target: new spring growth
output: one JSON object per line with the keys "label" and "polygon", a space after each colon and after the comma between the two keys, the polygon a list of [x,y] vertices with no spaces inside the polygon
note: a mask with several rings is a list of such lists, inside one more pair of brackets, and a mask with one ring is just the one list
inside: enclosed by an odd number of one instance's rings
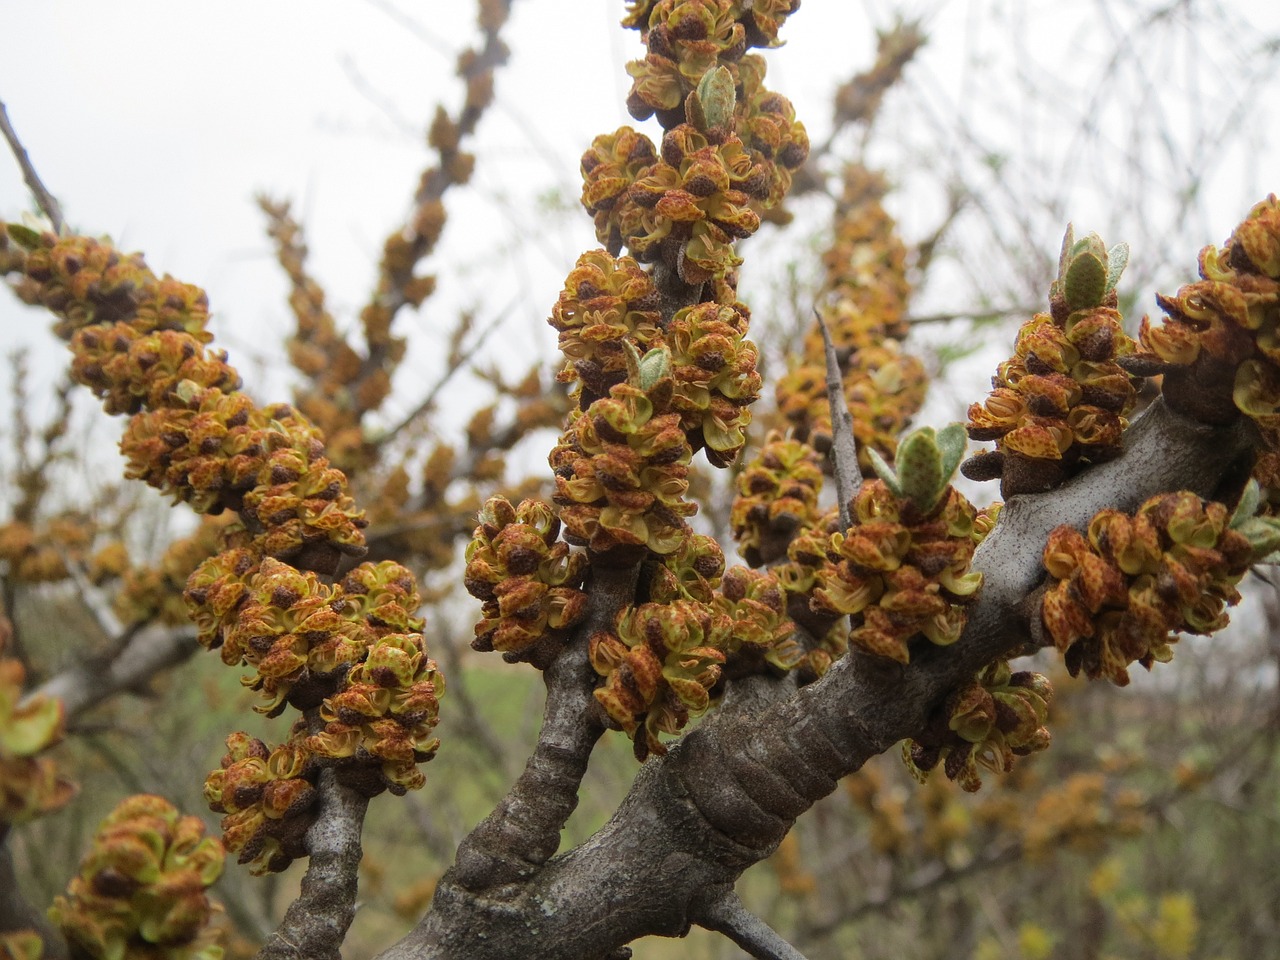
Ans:
{"label": "new spring growth", "polygon": [[909,643],[921,635],[936,645],[948,645],[959,637],[966,621],[964,606],[975,599],[983,577],[968,569],[976,544],[973,536],[976,514],[972,505],[948,483],[964,449],[963,431],[957,425],[936,433],[929,427],[914,432],[902,441],[896,471],[879,460],[881,479],[865,483],[853,503],[854,522],[847,532],[832,534],[826,544],[824,565],[818,572],[811,607],[816,614],[853,616],[849,644],[905,664],[910,661]]}
{"label": "new spring growth", "polygon": [[1012,771],[1015,758],[1046,749],[1052,739],[1045,725],[1053,691],[1046,677],[1032,672],[1012,672],[1006,661],[998,661],[981,670],[973,681],[952,693],[931,719],[928,727],[919,739],[904,741],[903,760],[911,772],[921,783],[941,760],[947,778],[957,782],[965,791],[974,792],[981,787],[980,766],[997,774]]}
{"label": "new spring growth", "polygon": [[1108,250],[1100,237],[1095,232],[1077,241],[1074,236],[1074,226],[1069,224],[1065,233],[1059,259],[1058,275],[1050,287],[1050,302],[1061,300],[1068,313],[1100,306],[1114,290],[1128,262],[1129,252],[1127,243],[1119,243]]}
{"label": "new spring growth", "polygon": [[197,817],[183,816],[167,801],[157,796],[139,795],[124,800],[100,825],[90,850],[64,896],[58,896],[48,914],[75,946],[75,954],[111,960],[139,957],[163,957],[167,960],[220,960],[224,953],[210,924],[219,909],[212,904],[205,892],[221,875],[225,854],[218,840],[204,836],[204,825]]}
{"label": "new spring growth", "polygon": [[1145,667],[1172,659],[1172,645],[1178,633],[1210,634],[1227,625],[1226,607],[1240,601],[1235,586],[1252,563],[1271,560],[1280,544],[1280,519],[1254,515],[1262,499],[1257,484],[1250,480],[1233,515],[1220,503],[1207,502],[1187,491],[1150,497],[1132,516],[1111,510],[1102,511],[1091,520],[1086,536],[1066,525],[1053,530],[1044,550],[1044,565],[1051,578],[1042,606],[1042,623],[1074,675],[1082,671],[1091,679],[1105,678],[1122,687],[1129,682],[1128,666],[1137,661]]}
{"label": "new spring growth", "polygon": [[686,104],[687,120],[714,142],[719,142],[732,132],[736,102],[733,77],[725,66],[718,66],[702,76],[696,89],[690,96]]}
{"label": "new spring growth", "polygon": [[[24,822],[62,807],[75,794],[75,786],[58,776],[53,760],[41,755],[62,740],[64,718],[62,701],[40,696],[31,697],[23,703],[24,668],[18,660],[2,659],[0,663],[0,826]],[[7,621],[0,614],[0,652],[2,654],[8,628]]]}
{"label": "new spring growth", "polygon": [[1116,457],[1128,415],[1135,405],[1138,378],[1130,375],[1119,361],[1134,352],[1134,342],[1124,333],[1114,288],[1128,260],[1128,248],[1120,243],[1109,250],[1095,233],[1077,241],[1069,225],[1062,246],[1058,275],[1050,289],[1050,313],[1033,316],[1018,332],[1014,356],[1000,365],[987,401],[970,406],[968,430],[972,440],[996,440],[996,450],[972,457],[961,469],[972,480],[1001,479],[1001,493],[1006,499],[1020,493],[1042,492],[1056,486],[1084,466]]}
{"label": "new spring growth", "polygon": [[930,427],[924,427],[908,435],[899,446],[893,468],[874,450],[868,451],[875,472],[896,496],[911,503],[920,514],[929,514],[947,489],[967,446],[964,428],[956,422],[936,432]]}

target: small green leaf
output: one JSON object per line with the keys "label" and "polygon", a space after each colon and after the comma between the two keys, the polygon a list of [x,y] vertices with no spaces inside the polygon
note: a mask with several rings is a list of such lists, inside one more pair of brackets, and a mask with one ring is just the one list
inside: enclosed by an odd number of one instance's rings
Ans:
{"label": "small green leaf", "polygon": [[1073,224],[1068,223],[1063,239],[1059,259],[1057,276],[1060,278],[1064,276],[1067,270],[1068,263],[1075,246]]}
{"label": "small green leaf", "polygon": [[1238,529],[1256,514],[1261,498],[1261,491],[1256,479],[1250,478],[1241,494],[1240,499],[1230,521],[1230,528]]}
{"label": "small green leaf", "polygon": [[959,464],[967,450],[968,441],[965,425],[958,423],[952,423],[938,432],[936,439],[939,448],[942,454],[942,478],[944,485],[949,484]]}
{"label": "small green leaf", "polygon": [[647,352],[639,361],[638,368],[640,389],[648,392],[661,380],[670,376],[671,360],[669,351],[664,347],[658,347]]}
{"label": "small green leaf", "polygon": [[699,83],[694,98],[706,127],[699,127],[705,132],[728,128],[732,122],[736,98],[733,78],[728,69],[722,65],[704,74]]}
{"label": "small green leaf", "polygon": [[889,488],[894,495],[900,498],[904,496],[903,489],[898,477],[894,471],[874,448],[868,447],[867,452],[873,469],[878,476]]}
{"label": "small green leaf", "polygon": [[904,495],[923,511],[927,511],[935,505],[945,485],[942,474],[942,454],[937,444],[933,428],[925,427],[913,432],[903,439],[899,446],[896,458],[897,475]]}
{"label": "small green leaf", "polygon": [[1104,292],[1108,293],[1115,289],[1122,274],[1127,265],[1129,257],[1129,248],[1127,243],[1122,242],[1112,247],[1108,253],[1108,262],[1106,286]]}
{"label": "small green leaf", "polygon": [[1091,253],[1083,253],[1073,258],[1068,268],[1063,284],[1063,295],[1068,308],[1073,311],[1095,307],[1099,305],[1106,292],[1107,269],[1101,259]]}
{"label": "small green leaf", "polygon": [[6,226],[6,231],[11,239],[20,246],[27,250],[33,250],[40,246],[40,233],[26,226],[9,222]]}

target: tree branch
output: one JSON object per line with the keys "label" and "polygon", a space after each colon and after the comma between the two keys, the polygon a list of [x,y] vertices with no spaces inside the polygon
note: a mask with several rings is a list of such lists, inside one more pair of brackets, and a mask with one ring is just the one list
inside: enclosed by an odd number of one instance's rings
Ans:
{"label": "tree branch", "polygon": [[43,960],[67,960],[67,944],[60,934],[48,921],[43,914],[24,899],[19,888],[18,881],[7,839],[10,824],[0,822],[0,933],[9,933],[24,930],[33,930],[40,935],[43,941]]}
{"label": "tree branch", "polygon": [[506,796],[459,846],[455,865],[443,879],[474,893],[528,879],[557,851],[561,831],[577,804],[580,784],[595,745],[605,729],[602,714],[592,692],[597,679],[588,657],[588,640],[595,631],[612,630],[618,611],[635,600],[639,565],[617,568],[597,567],[589,588],[589,605],[585,621],[544,672],[547,696],[537,744],[523,771]]}
{"label": "tree branch", "polygon": [[858,463],[853,419],[843,388],[843,380],[834,344],[824,319],[815,306],[813,312],[823,340],[826,370],[826,387],[832,423],[832,447],[833,471],[836,484],[840,526],[842,532],[848,531],[852,523],[850,505],[863,480]]}
{"label": "tree branch", "polygon": [[22,171],[24,180],[31,191],[40,209],[48,218],[55,233],[61,233],[65,224],[60,204],[50,191],[44,185],[10,121],[5,104],[0,100],[0,129]]}
{"label": "tree branch", "polygon": [[723,934],[757,960],[805,960],[804,956],[786,941],[760,918],[750,912],[742,903],[734,891],[730,889],[707,901],[705,905],[695,911],[696,922],[703,927]]}
{"label": "tree branch", "polygon": [[960,641],[946,648],[923,644],[906,667],[856,653],[837,662],[823,678],[762,712],[715,712],[662,757],[646,762],[612,820],[580,846],[551,860],[526,883],[479,898],[445,875],[429,914],[412,934],[383,954],[383,960],[454,958],[494,960],[519,954],[527,960],[594,960],[643,935],[684,936],[707,889],[730,889],[744,870],[770,854],[801,813],[835,788],[837,780],[902,739],[920,733],[939,701],[983,666],[1027,641],[1032,613],[1025,601],[1043,576],[1040,557],[1049,532],[1063,522],[1082,528],[1102,508],[1132,509],[1155,493],[1183,488],[1210,496],[1240,458],[1250,456],[1254,438],[1248,425],[1212,429],[1181,418],[1158,401],[1129,428],[1123,457],[1093,468],[1053,492],[1012,498],[974,559],[986,580]]}
{"label": "tree branch", "polygon": [[91,708],[124,690],[137,690],[153,676],[183,662],[200,649],[190,628],[166,628],[155,626],[140,631],[106,664],[91,660],[73,665],[51,678],[34,692],[32,696],[42,695],[62,700],[68,723]]}
{"label": "tree branch", "polygon": [[334,769],[326,769],[320,772],[317,787],[320,798],[318,817],[305,836],[309,857],[298,898],[291,903],[280,926],[272,934],[257,955],[258,960],[341,960],[340,947],[356,911],[358,869],[361,858],[361,832],[368,799],[356,791],[339,783]]}

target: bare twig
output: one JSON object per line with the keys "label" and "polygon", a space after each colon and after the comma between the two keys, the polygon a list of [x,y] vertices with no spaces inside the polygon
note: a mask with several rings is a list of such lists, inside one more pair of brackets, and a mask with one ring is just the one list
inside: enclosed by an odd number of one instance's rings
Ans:
{"label": "bare twig", "polygon": [[805,960],[804,956],[761,919],[747,909],[733,890],[729,889],[717,897],[710,899],[695,911],[695,921],[707,929],[722,933],[745,951],[749,956],[758,960]]}
{"label": "bare twig", "polygon": [[814,315],[823,339],[826,362],[826,385],[832,424],[832,456],[836,485],[841,531],[847,531],[851,525],[850,504],[862,481],[853,429],[853,419],[845,396],[839,363],[829,330],[820,312],[815,306]]}
{"label": "bare twig", "polygon": [[60,204],[50,191],[46,188],[10,122],[5,104],[0,100],[0,129],[22,171],[24,180],[34,196],[41,211],[48,217],[54,231],[61,234],[64,224],[64,220]]}
{"label": "bare twig", "polygon": [[0,823],[0,934],[26,930],[35,930],[43,939],[43,957],[47,960],[64,960],[67,956],[67,946],[65,941],[44,917],[42,912],[34,907],[24,899],[20,891],[12,857],[7,844],[8,824]]}
{"label": "bare twig", "polygon": [[440,394],[453,378],[471,359],[487,341],[490,336],[507,317],[510,310],[517,304],[513,299],[480,331],[471,345],[452,359],[442,376],[413,410],[377,438],[379,446],[393,439],[433,407]]}
{"label": "bare twig", "polygon": [[62,700],[68,721],[123,690],[138,690],[151,677],[184,661],[199,648],[190,628],[172,628],[152,627],[136,633],[108,664],[83,662],[54,676],[34,692],[33,696],[44,695]]}

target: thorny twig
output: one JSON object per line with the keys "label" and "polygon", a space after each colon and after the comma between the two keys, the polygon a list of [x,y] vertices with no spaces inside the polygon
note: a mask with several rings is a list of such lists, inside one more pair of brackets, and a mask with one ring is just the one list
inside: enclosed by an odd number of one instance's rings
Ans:
{"label": "thorny twig", "polygon": [[40,209],[48,218],[55,233],[61,233],[64,226],[64,220],[60,204],[50,191],[46,188],[10,122],[5,104],[0,100],[0,129],[23,173],[24,180],[33,194]]}
{"label": "thorny twig", "polygon": [[850,504],[862,482],[853,430],[853,419],[845,396],[839,363],[829,330],[820,312],[814,307],[816,321],[823,338],[826,363],[826,385],[831,414],[833,439],[831,452],[835,477],[841,530],[846,532],[851,525]]}

